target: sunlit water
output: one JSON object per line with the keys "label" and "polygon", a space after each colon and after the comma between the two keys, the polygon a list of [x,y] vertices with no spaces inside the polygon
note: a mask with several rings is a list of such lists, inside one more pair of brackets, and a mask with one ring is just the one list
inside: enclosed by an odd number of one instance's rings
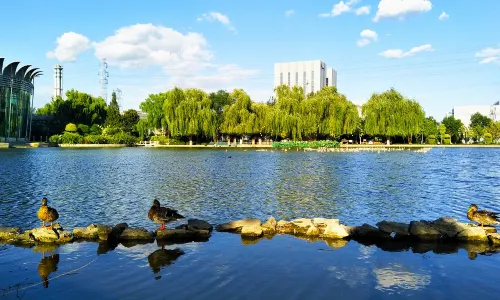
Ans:
{"label": "sunlit water", "polygon": [[[236,219],[255,217],[265,220],[271,214],[277,219],[290,219],[298,217],[333,217],[349,225],[374,224],[383,219],[406,222],[413,220],[434,219],[444,215],[467,221],[465,213],[471,201],[486,209],[500,210],[500,149],[434,149],[427,153],[401,152],[373,153],[258,152],[254,150],[242,151],[139,149],[5,149],[0,151],[0,226],[16,226],[26,229],[41,225],[35,216],[42,196],[46,196],[60,214],[59,222],[66,228],[97,223],[115,224],[122,222],[152,230],[157,226],[147,219],[147,212],[154,197],[190,218],[200,218],[216,224]],[[474,259],[463,249],[444,252],[402,248],[392,252],[354,242],[342,243],[311,242],[287,236],[278,236],[249,245],[234,234],[214,233],[209,242],[161,246],[155,243],[142,245],[119,245],[116,249],[103,253],[97,243],[75,243],[56,248],[47,247],[23,248],[6,245],[0,246],[0,294],[9,299],[88,299],[269,299],[472,299],[489,298],[500,293],[500,255],[480,255]]]}

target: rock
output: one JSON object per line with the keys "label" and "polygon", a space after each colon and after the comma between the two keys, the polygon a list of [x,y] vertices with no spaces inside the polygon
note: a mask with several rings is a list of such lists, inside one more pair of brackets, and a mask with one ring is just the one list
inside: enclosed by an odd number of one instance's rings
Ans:
{"label": "rock", "polygon": [[492,245],[496,246],[500,246],[500,234],[498,233],[491,233],[489,234],[488,235],[489,241],[490,241]]}
{"label": "rock", "polygon": [[54,229],[50,230],[46,228],[37,228],[27,231],[27,232],[34,241],[42,243],[57,243],[59,244],[64,243],[68,243],[73,241],[73,236],[71,232],[61,231]]}
{"label": "rock", "polygon": [[265,234],[275,234],[277,222],[275,218],[271,216],[265,223],[261,226],[264,233]]}
{"label": "rock", "polygon": [[293,232],[295,234],[300,234],[304,235],[308,231],[309,227],[314,226],[314,225],[311,219],[301,218],[297,219],[295,219],[289,222],[292,224]]}
{"label": "rock", "polygon": [[485,242],[489,242],[488,234],[484,228],[473,226],[475,227],[469,226],[457,234],[456,238],[461,241]]}
{"label": "rock", "polygon": [[334,226],[335,225],[339,225],[340,223],[341,222],[337,219],[316,218],[315,218],[313,218],[312,221],[313,224],[319,229],[322,234],[326,228],[327,227],[330,225]]}
{"label": "rock", "polygon": [[379,228],[379,230],[385,233],[390,234],[395,233],[397,237],[400,237],[409,236],[409,224],[395,222],[389,221],[384,220],[384,221],[379,222],[375,225]]}
{"label": "rock", "polygon": [[195,219],[189,219],[188,222],[188,230],[206,230],[211,231],[213,230],[213,226],[207,222],[203,220]]}
{"label": "rock", "polygon": [[207,230],[196,230],[176,229],[166,229],[157,231],[156,240],[178,240],[183,241],[190,240],[194,241],[199,240],[205,240],[211,237],[211,233]]}
{"label": "rock", "polygon": [[241,236],[244,237],[248,237],[255,238],[263,236],[263,231],[261,227],[262,226],[257,226],[254,225],[250,226],[243,226],[241,230]]}
{"label": "rock", "polygon": [[[128,228],[128,224],[126,223],[119,223],[113,227],[107,236],[106,240],[110,241],[110,242],[114,243],[118,241],[123,231],[127,228]],[[105,237],[105,232],[103,232],[101,236],[100,234],[99,237],[100,239]]]}
{"label": "rock", "polygon": [[361,226],[357,226],[352,228],[353,229],[346,229],[346,231],[351,233],[355,239],[356,238],[370,240],[376,240],[391,239],[390,235],[381,231],[377,228],[365,223]]}
{"label": "rock", "polygon": [[292,234],[294,233],[293,224],[290,222],[283,220],[281,220],[277,222],[276,227],[276,232],[280,234]]}
{"label": "rock", "polygon": [[247,226],[260,226],[262,222],[258,219],[244,219],[242,220],[232,221],[232,222],[221,224],[216,226],[216,230],[222,232],[230,232],[241,233],[241,231],[242,227]]}
{"label": "rock", "polygon": [[423,240],[435,240],[440,239],[442,235],[440,231],[439,231],[433,227],[431,222],[423,221],[412,221],[411,223],[410,221],[410,226],[409,231],[411,235],[416,237],[417,238]]}
{"label": "rock", "polygon": [[0,227],[0,240],[4,240],[11,239],[15,238],[17,235],[21,234],[21,230],[20,228],[12,227]]}
{"label": "rock", "polygon": [[123,241],[124,240],[153,240],[154,238],[154,233],[147,230],[143,228],[131,228],[129,227],[124,229],[119,238],[119,240]]}
{"label": "rock", "polygon": [[73,230],[73,234],[75,238],[80,239],[96,239],[107,240],[109,234],[112,230],[112,226],[97,224],[98,225],[92,224],[89,225],[89,226],[85,228],[81,227],[74,228]]}
{"label": "rock", "polygon": [[309,236],[319,236],[320,234],[320,230],[315,226],[314,225],[310,226],[307,230],[306,235]]}
{"label": "rock", "polygon": [[457,236],[460,232],[464,230],[467,226],[466,224],[457,222],[457,220],[453,218],[449,217],[442,217],[432,222],[431,226],[435,229],[441,233],[442,237],[451,238],[453,238]]}
{"label": "rock", "polygon": [[325,228],[324,229],[320,236],[325,238],[336,239],[342,239],[350,236],[350,230],[348,227],[337,222],[332,221],[328,223],[327,227]]}

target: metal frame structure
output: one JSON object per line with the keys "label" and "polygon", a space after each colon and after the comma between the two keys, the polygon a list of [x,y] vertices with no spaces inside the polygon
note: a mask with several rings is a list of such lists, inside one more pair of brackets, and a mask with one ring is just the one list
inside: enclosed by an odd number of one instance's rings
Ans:
{"label": "metal frame structure", "polygon": [[34,97],[34,78],[43,75],[42,71],[37,68],[29,69],[32,65],[25,65],[18,69],[19,61],[13,62],[3,67],[5,59],[0,57],[0,141],[10,142],[19,141],[28,142],[31,134],[31,129],[32,113]]}

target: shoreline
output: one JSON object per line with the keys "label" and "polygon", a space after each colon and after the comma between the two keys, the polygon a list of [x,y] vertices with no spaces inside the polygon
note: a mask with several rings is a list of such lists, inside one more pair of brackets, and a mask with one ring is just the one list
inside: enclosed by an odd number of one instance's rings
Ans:
{"label": "shoreline", "polygon": [[500,144],[489,145],[473,144],[436,145],[424,144],[394,144],[388,145],[384,144],[376,145],[352,144],[344,144],[337,148],[300,148],[294,147],[284,148],[274,147],[271,145],[226,145],[202,145],[198,144],[190,145],[150,145],[138,144],[134,145],[118,144],[58,144],[56,145],[48,143],[36,142],[30,142],[32,143],[19,144],[0,143],[0,149],[23,148],[23,149],[40,148],[124,148],[128,147],[133,148],[144,148],[148,149],[155,148],[177,148],[200,149],[276,149],[274,150],[296,149],[312,151],[320,151],[325,149],[329,149],[329,152],[342,151],[341,149],[349,150],[347,149],[365,150],[369,151],[374,149],[397,150],[405,150],[429,148],[500,148]]}

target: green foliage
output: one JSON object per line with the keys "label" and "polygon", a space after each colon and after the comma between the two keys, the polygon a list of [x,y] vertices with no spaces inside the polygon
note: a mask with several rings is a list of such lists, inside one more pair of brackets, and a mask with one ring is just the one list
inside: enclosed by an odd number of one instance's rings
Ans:
{"label": "green foliage", "polygon": [[336,148],[340,147],[340,143],[337,141],[326,140],[323,140],[319,141],[301,141],[273,142],[273,147],[278,148]]}
{"label": "green foliage", "polygon": [[114,135],[120,132],[120,130],[118,128],[114,127],[105,127],[102,131],[102,135],[109,136]]}
{"label": "green foliage", "polygon": [[107,137],[107,136],[91,134],[90,134],[83,137],[83,143],[86,144],[107,144],[109,141]]}
{"label": "green foliage", "polygon": [[181,141],[180,140],[167,138],[166,136],[157,135],[151,137],[150,141],[158,142],[161,145],[183,145],[186,143]]}
{"label": "green foliage", "polygon": [[106,120],[104,125],[107,127],[120,128],[122,127],[122,116],[120,115],[119,106],[117,102],[116,95],[115,91],[112,94],[112,99],[108,107],[107,108],[107,115]]}
{"label": "green foliage", "polygon": [[136,125],[136,129],[140,140],[145,140],[147,136],[149,136],[150,129],[148,125],[148,121],[144,119],[140,120],[139,121]]}
{"label": "green foliage", "polygon": [[447,116],[449,117],[445,117],[442,121],[442,123],[446,128],[446,133],[450,135],[452,139],[452,141],[456,142],[459,140],[461,132],[461,128],[463,127],[463,123],[459,120],[454,118],[454,116]]}
{"label": "green foliage", "polygon": [[61,135],[52,135],[51,137],[50,135],[49,142],[54,143],[60,144],[61,142]]}
{"label": "green foliage", "polygon": [[439,132],[441,140],[441,143],[443,143],[443,138],[446,132],[446,128],[447,129],[445,125],[441,123],[439,126]]}
{"label": "green foliage", "polygon": [[102,130],[100,126],[96,124],[93,124],[90,128],[90,134],[95,135],[100,135],[102,132]]}
{"label": "green foliage", "polygon": [[134,134],[138,132],[136,126],[138,124],[139,120],[139,116],[137,111],[133,109],[129,109],[124,112],[122,118],[122,127],[123,131],[132,134]]}
{"label": "green foliage", "polygon": [[416,101],[407,99],[394,89],[391,89],[380,94],[373,94],[369,100],[363,105],[362,110],[365,120],[365,130],[367,134],[374,135],[380,135],[389,137],[393,137],[397,136],[406,137],[419,134],[423,125],[425,114],[421,106]]}
{"label": "green foliage", "polygon": [[61,143],[64,144],[80,144],[83,142],[83,138],[80,134],[72,132],[64,132],[61,136]]}
{"label": "green foliage", "polygon": [[72,123],[68,123],[65,127],[65,131],[68,132],[73,133],[77,132],[78,129],[76,125]]}
{"label": "green foliage", "polygon": [[475,127],[480,127],[484,128],[489,127],[492,120],[486,116],[483,115],[478,112],[474,113],[476,114],[471,115],[470,122],[470,127],[474,128]]}
{"label": "green foliage", "polygon": [[78,132],[83,135],[86,135],[90,133],[90,129],[88,125],[82,124],[78,124]]}
{"label": "green foliage", "polygon": [[166,98],[166,93],[160,93],[158,94],[152,94],[143,102],[139,106],[142,112],[147,113],[147,117],[145,123],[141,124],[143,130],[143,134],[145,129],[151,130],[155,130],[159,129],[163,131],[167,126],[167,121],[165,117],[164,110],[164,102]]}
{"label": "green foliage", "polygon": [[105,137],[109,140],[109,143],[114,144],[116,144],[135,145],[138,141],[137,137],[134,136],[130,134],[123,132],[119,132],[115,134],[110,136]]}
{"label": "green foliage", "polygon": [[449,134],[444,134],[443,138],[442,136],[443,142],[443,144],[448,145],[452,144],[451,143],[451,135]]}
{"label": "green foliage", "polygon": [[434,135],[430,135],[428,136],[427,137],[427,144],[432,144],[432,145],[437,143],[436,138],[436,136]]}
{"label": "green foliage", "polygon": [[492,134],[491,134],[487,132],[484,135],[484,140],[485,144],[491,144],[493,139]]}

